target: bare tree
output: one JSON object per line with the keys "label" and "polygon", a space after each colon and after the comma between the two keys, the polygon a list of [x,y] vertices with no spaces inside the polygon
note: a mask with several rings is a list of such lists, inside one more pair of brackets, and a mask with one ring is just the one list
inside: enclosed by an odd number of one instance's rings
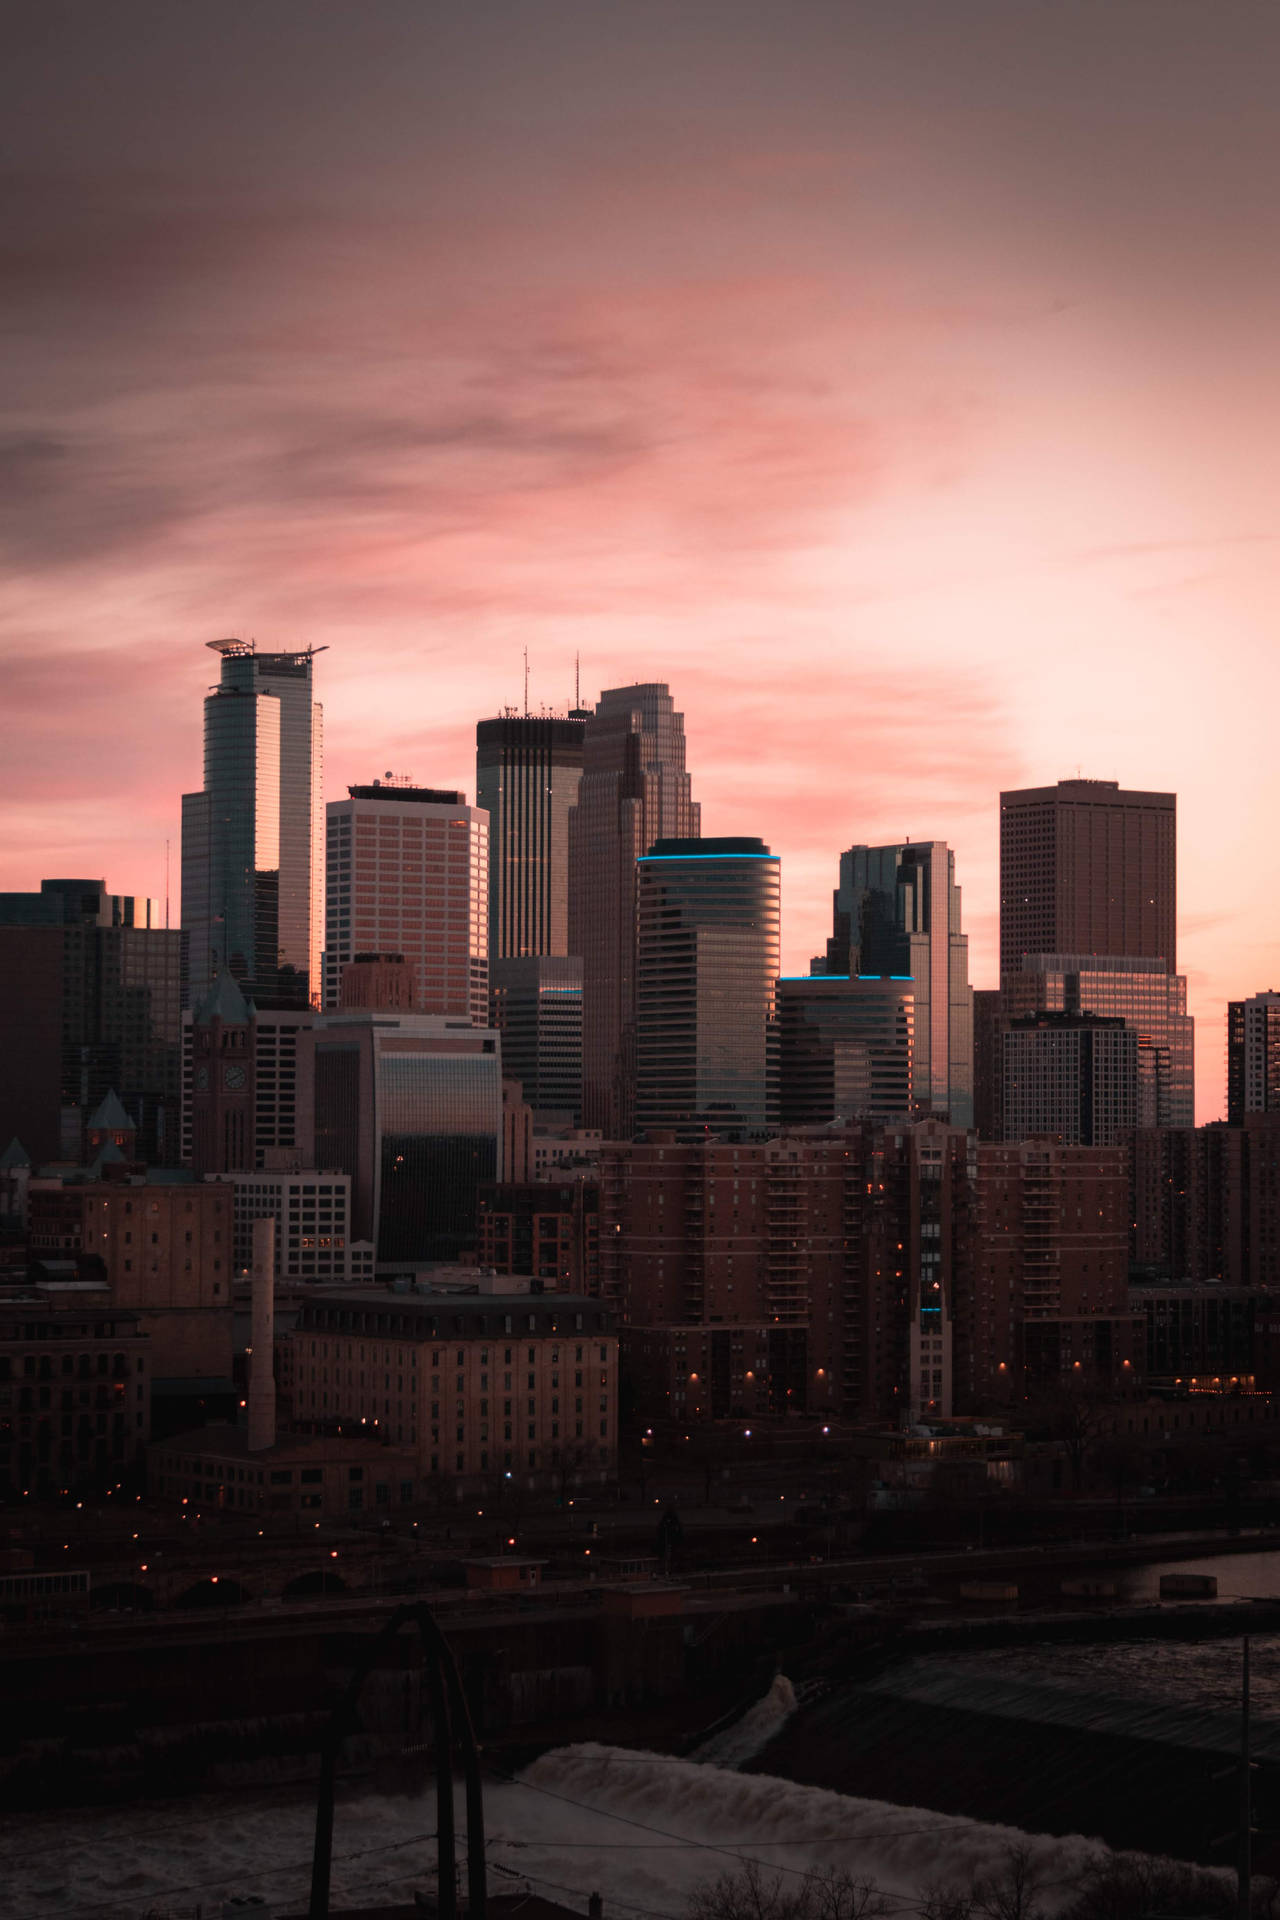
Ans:
{"label": "bare tree", "polygon": [[693,1892],[688,1908],[689,1920],[882,1920],[889,1910],[886,1902],[874,1880],[860,1880],[846,1871],[816,1870],[797,1878],[765,1869],[759,1861],[747,1860],[740,1869],[726,1872]]}
{"label": "bare tree", "polygon": [[1001,1867],[994,1873],[975,1877],[970,1890],[973,1910],[985,1920],[1044,1920],[1045,1910],[1039,1898],[1045,1879],[1045,1868],[1036,1858],[1029,1843],[1020,1841],[1007,1847]]}

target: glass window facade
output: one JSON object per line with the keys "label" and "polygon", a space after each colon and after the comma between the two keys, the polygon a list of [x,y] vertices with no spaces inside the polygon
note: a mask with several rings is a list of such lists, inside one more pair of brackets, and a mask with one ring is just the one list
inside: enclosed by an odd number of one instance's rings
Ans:
{"label": "glass window facade", "polygon": [[639,862],[636,994],[636,1122],[638,1126],[762,1131],[777,1125],[775,987],[780,965],[780,861],[757,839],[663,839]]}

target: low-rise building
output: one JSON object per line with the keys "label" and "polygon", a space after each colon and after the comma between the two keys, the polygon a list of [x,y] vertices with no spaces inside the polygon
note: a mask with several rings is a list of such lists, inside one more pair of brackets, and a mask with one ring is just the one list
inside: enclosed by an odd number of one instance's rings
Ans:
{"label": "low-rise building", "polygon": [[150,1431],[150,1343],[137,1312],[119,1307],[101,1282],[70,1280],[22,1285],[0,1296],[0,1492],[7,1498],[53,1495],[68,1490],[103,1490],[132,1480],[141,1466]]}
{"label": "low-rise building", "polygon": [[413,1453],[356,1437],[286,1433],[267,1448],[250,1450],[248,1427],[214,1425],[166,1439],[150,1448],[148,1482],[152,1496],[205,1509],[277,1516],[295,1514],[311,1519],[347,1517],[357,1512],[385,1513],[415,1501],[422,1494]]}
{"label": "low-rise building", "polygon": [[356,1423],[416,1455],[419,1473],[433,1482],[473,1483],[512,1477],[534,1487],[575,1475],[600,1481],[617,1470],[618,1344],[614,1313],[600,1301],[562,1294],[465,1295],[376,1289],[330,1293],[302,1301],[293,1333],[292,1375],[295,1422],[320,1429]]}

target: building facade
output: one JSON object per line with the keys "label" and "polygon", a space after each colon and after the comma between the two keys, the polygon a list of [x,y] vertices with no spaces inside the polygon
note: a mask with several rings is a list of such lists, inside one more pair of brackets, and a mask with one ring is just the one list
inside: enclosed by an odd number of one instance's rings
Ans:
{"label": "building facade", "polygon": [[543,955],[495,960],[491,964],[491,1024],[501,1035],[504,1072],[521,1083],[525,1098],[536,1115],[554,1115],[567,1124],[578,1125],[582,1102],[582,964],[574,957]]}
{"label": "building facade", "polygon": [[913,984],[876,977],[812,975],[781,977],[777,987],[780,1123],[784,1129],[866,1119],[876,1124],[909,1121],[913,1111],[912,1068],[914,1025]]}
{"label": "building facade", "polygon": [[464,1296],[390,1291],[326,1296],[302,1303],[293,1335],[296,1419],[315,1425],[356,1421],[416,1453],[422,1474],[434,1482],[499,1482],[508,1475],[528,1485],[550,1485],[572,1475],[599,1480],[617,1471],[618,1347],[614,1316],[601,1302],[561,1294]]}
{"label": "building facade", "polygon": [[357,954],[397,952],[413,975],[414,1011],[488,1024],[488,819],[481,809],[468,806],[462,793],[413,786],[390,781],[348,788],[348,798],[327,807],[325,980],[324,1006],[330,1012],[342,1005],[342,972]]}
{"label": "building facade", "polygon": [[1123,1142],[1138,1125],[1138,1034],[1123,1021],[1089,1014],[1045,1012],[1012,1021],[1001,1035],[1003,1135],[1013,1142],[1040,1135],[1055,1137],[1069,1145],[1110,1146]]}
{"label": "building facade", "polygon": [[700,811],[693,799],[686,765],[683,721],[665,684],[655,683],[605,690],[584,726],[583,771],[577,803],[569,815],[569,948],[583,961],[583,1122],[619,1139],[633,1132],[635,1107],[635,1001],[637,861],[657,840],[696,838],[700,832]]}
{"label": "building facade", "polygon": [[351,1219],[356,1237],[375,1240],[378,1266],[412,1266],[427,1261],[454,1260],[475,1246],[477,1197],[481,1184],[501,1177],[503,1124],[502,1072],[498,1035],[463,1019],[354,1012],[316,1015],[313,1035],[315,1164],[342,1170],[352,1177]]}
{"label": "building facade", "polygon": [[1018,969],[1006,976],[1001,992],[1000,1017],[1006,1022],[1047,1011],[1122,1019],[1137,1037],[1137,1124],[1144,1127],[1189,1127],[1195,1124],[1194,1021],[1187,1013],[1187,980],[1167,970],[1161,960],[1145,957],[1025,954]]}
{"label": "building facade", "polygon": [[0,1299],[0,1489],[6,1499],[20,1503],[27,1494],[48,1498],[66,1492],[100,1492],[137,1483],[150,1434],[150,1342],[139,1326],[139,1316],[110,1299],[104,1286],[66,1285],[33,1285]]}
{"label": "building facade", "polygon": [[662,838],[638,859],[635,1007],[636,1127],[763,1132],[777,1125],[776,981],[780,968],[780,863],[760,839],[676,839]]}
{"label": "building facade", "polygon": [[1019,970],[1025,954],[1088,954],[1160,959],[1169,973],[1176,973],[1176,795],[1167,793],[1123,790],[1116,781],[1075,779],[1058,782],[1056,786],[1003,792],[1000,797],[1000,962],[1002,978]]}
{"label": "building facade", "polygon": [[489,944],[491,961],[545,955],[568,956],[568,842],[570,809],[576,804],[583,763],[583,743],[587,714],[576,710],[565,717],[506,714],[477,723],[476,804],[489,815]]}
{"label": "building facade", "polygon": [[357,1243],[351,1229],[350,1211],[351,1181],[349,1174],[312,1169],[239,1172],[229,1177],[233,1193],[233,1261],[236,1274],[251,1272],[253,1261],[253,1225],[256,1220],[269,1218],[275,1221],[276,1279],[313,1281],[321,1283],[348,1283],[366,1278],[365,1243]]}
{"label": "building facade", "polygon": [[482,1187],[479,1197],[478,1259],[481,1265],[503,1276],[530,1276],[565,1293],[599,1296],[599,1185],[594,1179],[581,1178],[509,1182]]}
{"label": "building facade", "polygon": [[204,702],[204,781],[202,791],[182,796],[182,929],[187,942],[188,983],[184,1005],[194,1005],[207,996],[224,966],[260,1005],[318,1005],[324,917],[323,869],[323,712],[311,693],[314,650],[259,654],[252,641],[224,640],[209,644],[221,657],[220,681]]}
{"label": "building facade", "polygon": [[85,1156],[87,1119],[113,1089],[137,1128],[139,1153],[152,1164],[175,1164],[179,1156],[181,975],[181,934],[164,928],[160,902],[106,893],[103,881],[48,880],[37,894],[0,894],[0,1134],[19,1137],[37,1165],[58,1160],[79,1165]]}
{"label": "building facade", "polygon": [[1228,1122],[1233,1125],[1242,1125],[1246,1114],[1280,1111],[1280,993],[1265,991],[1244,1000],[1228,1002],[1227,1013]]}
{"label": "building facade", "polygon": [[826,971],[837,976],[868,975],[911,983],[913,1002],[912,1092],[917,1113],[948,1117],[953,1125],[968,1127],[973,1123],[973,998],[968,978],[968,942],[962,928],[960,887],[956,884],[954,853],[942,842],[905,843],[878,847],[855,846],[840,856],[839,883],[834,896],[834,933],[828,948]]}

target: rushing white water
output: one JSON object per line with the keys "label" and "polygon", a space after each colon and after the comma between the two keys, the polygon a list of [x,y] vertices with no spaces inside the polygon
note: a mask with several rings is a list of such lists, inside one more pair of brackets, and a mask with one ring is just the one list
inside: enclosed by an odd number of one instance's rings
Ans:
{"label": "rushing white water", "polygon": [[798,1702],[791,1682],[785,1675],[777,1674],[769,1691],[738,1720],[703,1742],[691,1756],[696,1761],[731,1769],[739,1767],[762,1751],[796,1710]]}
{"label": "rushing white water", "polygon": [[[552,1751],[514,1780],[485,1787],[490,1887],[517,1887],[523,1877],[538,1891],[584,1911],[591,1890],[602,1892],[606,1915],[680,1920],[692,1888],[746,1858],[797,1874],[811,1868],[848,1869],[909,1901],[923,1883],[997,1869],[1014,1830],[795,1785],[789,1781],[624,1749],[585,1744]],[[224,1896],[260,1894],[278,1914],[305,1912],[314,1815],[310,1805],[278,1794],[247,1800],[223,1795],[126,1809],[49,1813],[9,1823],[0,1842],[0,1913],[8,1920],[101,1915],[117,1920],[147,1911],[216,1913]],[[364,1796],[339,1804],[334,1839],[333,1905],[405,1901],[434,1877],[434,1795]],[[1045,1896],[1066,1895],[1098,1843],[1037,1836],[1030,1842],[1051,1883]],[[466,1812],[458,1793],[459,1849]]]}

